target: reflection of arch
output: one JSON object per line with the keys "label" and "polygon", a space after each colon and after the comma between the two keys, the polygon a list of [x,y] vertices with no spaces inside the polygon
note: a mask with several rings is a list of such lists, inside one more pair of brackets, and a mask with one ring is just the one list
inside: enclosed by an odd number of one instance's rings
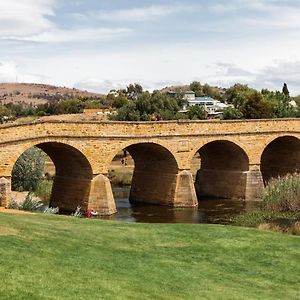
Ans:
{"label": "reflection of arch", "polygon": [[284,136],[275,139],[267,145],[262,154],[261,159],[261,169],[264,181],[267,182],[273,177],[284,176],[289,173],[292,174],[300,171],[300,141],[298,138],[291,136]]}
{"label": "reflection of arch", "polygon": [[155,143],[137,143],[129,145],[126,149],[133,158],[135,166],[132,182],[130,196],[130,200],[136,202],[146,202],[167,205],[173,205],[176,186],[176,182],[178,171],[178,165],[176,160],[172,153],[167,148]]}
{"label": "reflection of arch", "polygon": [[71,211],[75,209],[78,205],[83,207],[83,210],[88,202],[91,182],[93,175],[92,169],[90,164],[86,157],[77,149],[69,145],[58,142],[44,142],[36,145],[34,145],[42,150],[50,157],[54,164],[56,169],[56,174],[54,179],[50,202],[50,205],[54,207],[58,206],[62,210]]}
{"label": "reflection of arch", "polygon": [[198,150],[200,156],[201,166],[200,170],[197,172],[196,183],[195,183],[198,196],[210,196],[226,198],[245,198],[247,175],[246,173],[249,169],[249,158],[243,149],[234,143],[226,140],[219,140],[217,141],[213,141],[206,144]]}

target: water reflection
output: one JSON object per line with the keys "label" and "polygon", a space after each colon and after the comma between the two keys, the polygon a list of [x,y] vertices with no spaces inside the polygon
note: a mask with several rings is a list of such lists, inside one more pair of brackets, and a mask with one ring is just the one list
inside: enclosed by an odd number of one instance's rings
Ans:
{"label": "water reflection", "polygon": [[239,200],[217,199],[211,199],[199,200],[199,208],[174,208],[163,206],[144,204],[131,204],[128,200],[129,192],[129,188],[114,188],[113,191],[116,202],[118,213],[112,216],[100,218],[106,219],[132,222],[155,223],[200,223],[223,224],[229,224],[232,222],[232,218],[244,211],[252,210],[259,205],[257,202],[247,202]]}

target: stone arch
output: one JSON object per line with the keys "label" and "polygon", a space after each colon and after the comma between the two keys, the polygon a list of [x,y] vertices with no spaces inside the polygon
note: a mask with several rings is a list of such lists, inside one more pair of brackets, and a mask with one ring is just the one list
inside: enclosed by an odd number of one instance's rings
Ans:
{"label": "stone arch", "polygon": [[160,205],[164,205],[182,207],[193,207],[197,205],[197,202],[191,175],[179,170],[178,163],[173,153],[166,147],[155,142],[147,142],[141,141],[139,142],[129,143],[115,152],[115,156],[121,149],[126,149],[133,158],[135,166],[132,181],[130,195],[129,197],[131,202],[139,202],[150,203]]}
{"label": "stone arch", "polygon": [[127,150],[133,159],[135,165],[133,175],[129,199],[132,202],[144,202],[162,205],[173,205],[176,186],[176,182],[178,171],[178,165],[176,160],[172,153],[165,147],[159,144],[152,142],[138,142],[136,143],[132,143],[123,148]]}
{"label": "stone arch", "polygon": [[53,184],[50,201],[50,206],[55,207],[59,207],[61,211],[74,211],[77,206],[81,206],[83,210],[86,210],[88,206],[91,183],[93,176],[92,168],[90,162],[82,152],[73,146],[61,142],[53,141],[44,141],[42,142],[37,142],[26,148],[28,149],[34,146],[45,152],[51,159],[55,165],[56,173]]}
{"label": "stone arch", "polygon": [[294,136],[287,136],[289,135],[275,138],[266,146],[262,153],[261,158],[261,170],[264,181],[266,183],[272,178],[274,178],[287,175],[287,174],[300,173],[300,139]]}
{"label": "stone arch", "polygon": [[171,155],[174,159],[176,162],[178,168],[180,162],[179,162],[177,157],[175,153],[167,146],[169,145],[160,141],[144,140],[141,140],[137,141],[128,141],[118,144],[118,147],[113,147],[114,150],[109,154],[107,160],[106,159],[105,169],[107,173],[112,161],[115,157],[121,150],[126,149],[132,146],[141,144],[150,145],[155,145],[163,149]]}
{"label": "stone arch", "polygon": [[245,151],[235,143],[227,140],[216,140],[207,143],[201,147],[198,151],[200,158],[200,168],[197,173],[196,178],[195,185],[198,197],[199,198],[205,196],[224,198],[246,198],[247,173],[249,170],[249,158]]}

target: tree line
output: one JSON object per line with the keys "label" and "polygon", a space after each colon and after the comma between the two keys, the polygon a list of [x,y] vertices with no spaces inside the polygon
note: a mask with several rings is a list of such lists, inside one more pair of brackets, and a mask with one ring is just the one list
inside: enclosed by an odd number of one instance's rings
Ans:
{"label": "tree line", "polygon": [[[0,120],[4,121],[8,119],[12,119],[27,116],[40,116],[81,113],[85,109],[115,108],[115,113],[109,116],[111,120],[126,121],[152,121],[156,120],[201,119],[206,119],[208,116],[204,108],[199,106],[191,106],[186,113],[181,112],[182,107],[187,103],[183,96],[183,91],[178,90],[172,95],[158,91],[149,92],[144,90],[140,84],[131,84],[125,89],[115,91],[100,99],[91,99],[87,97],[79,97],[71,99],[51,100],[44,104],[35,105],[23,103],[16,103],[0,104]],[[223,111],[223,119],[251,119],[300,117],[300,96],[294,97],[290,96],[288,88],[286,84],[283,85],[282,91],[271,91],[267,89],[258,90],[251,88],[247,85],[238,83],[225,90],[216,88],[206,84],[203,85],[199,82],[192,82],[189,86],[190,90],[194,91],[197,97],[206,96],[231,105]]]}

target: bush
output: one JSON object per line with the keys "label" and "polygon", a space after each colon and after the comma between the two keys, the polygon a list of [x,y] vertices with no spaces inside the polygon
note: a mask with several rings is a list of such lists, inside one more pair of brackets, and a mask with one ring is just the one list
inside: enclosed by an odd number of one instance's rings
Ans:
{"label": "bush", "polygon": [[274,179],[268,184],[262,197],[261,205],[259,210],[242,214],[233,219],[235,225],[251,227],[258,227],[261,229],[265,229],[295,234],[299,234],[300,206],[300,174],[293,175],[288,175],[282,178]]}
{"label": "bush", "polygon": [[51,180],[41,180],[43,181],[39,181],[34,192],[35,195],[41,199],[41,200],[44,204],[48,204],[49,203],[52,189],[53,181]]}
{"label": "bush", "polygon": [[43,204],[40,200],[36,199],[33,198],[31,193],[28,193],[25,198],[23,202],[16,202],[15,200],[11,200],[9,204],[9,208],[12,209],[22,210],[27,211],[35,211],[40,210],[43,205]]}
{"label": "bush", "polygon": [[252,227],[257,227],[261,224],[266,223],[270,223],[280,221],[284,221],[291,224],[299,220],[300,218],[300,213],[298,212],[277,212],[277,213],[260,210],[256,211],[255,211],[242,214],[234,218],[234,224],[239,226]]}
{"label": "bush", "polygon": [[262,200],[262,209],[267,211],[274,212],[294,211],[295,212],[300,211],[300,174],[296,175],[288,175],[285,177],[271,180],[267,186],[263,195]]}
{"label": "bush", "polygon": [[35,191],[36,188],[43,175],[44,165],[46,157],[45,153],[43,153],[39,148],[33,147],[26,151],[19,157],[14,166],[12,173],[12,189],[16,191]]}

